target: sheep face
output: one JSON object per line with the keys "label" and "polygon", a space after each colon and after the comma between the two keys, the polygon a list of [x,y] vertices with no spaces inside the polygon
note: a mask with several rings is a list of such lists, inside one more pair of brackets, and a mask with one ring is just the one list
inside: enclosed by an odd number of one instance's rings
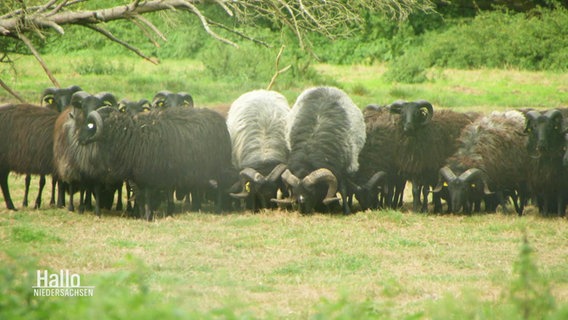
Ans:
{"label": "sheep face", "polygon": [[392,104],[388,107],[391,113],[398,114],[400,115],[400,124],[405,134],[414,135],[420,130],[420,128],[428,124],[432,118],[433,114],[433,107],[429,102],[420,100],[422,101],[410,102],[398,101]]}
{"label": "sheep face", "polygon": [[293,204],[297,204],[300,212],[304,214],[312,213],[320,204],[329,205],[340,200],[336,196],[338,184],[337,179],[329,169],[321,168],[312,172],[301,179],[296,176],[287,168],[282,175],[283,180],[289,187],[291,196],[289,199],[281,200],[274,199],[273,201],[280,203]]}
{"label": "sheep face", "polygon": [[564,135],[562,126],[563,118],[562,113],[558,110],[550,110],[543,113],[536,111],[531,111],[526,114],[526,126],[524,131],[528,136],[527,149],[531,154],[539,156],[542,154],[551,154],[557,152],[561,152],[564,142]]}
{"label": "sheep face", "polygon": [[282,184],[280,178],[281,175],[286,168],[286,164],[278,164],[266,177],[262,174],[253,168],[246,168],[240,171],[241,183],[243,190],[239,193],[231,193],[231,196],[238,199],[246,199],[250,197],[254,197],[253,201],[259,201],[261,206],[256,206],[254,207],[266,208],[270,207],[271,199],[275,197]]}
{"label": "sheep face", "polygon": [[71,99],[71,104],[74,110],[70,113],[70,117],[75,120],[75,127],[79,129],[78,138],[78,142],[81,144],[87,144],[97,137],[93,134],[97,132],[97,123],[87,117],[92,113],[92,111],[105,107],[116,109],[117,104],[116,99],[112,94],[103,92],[95,95],[91,95],[83,91],[81,91],[74,94]]}
{"label": "sheep face", "polygon": [[185,107],[192,108],[194,107],[194,103],[191,95],[185,92],[173,93],[169,91],[159,91],[154,97],[152,101],[152,107],[158,109],[164,109],[174,107]]}
{"label": "sheep face", "polygon": [[371,178],[364,184],[360,186],[355,184],[353,187],[355,196],[359,203],[362,210],[365,210],[371,208],[378,208],[379,203],[378,202],[379,187],[383,186],[386,182],[387,174],[383,171],[379,171],[371,176]]}
{"label": "sheep face", "polygon": [[466,213],[471,213],[472,204],[477,201],[481,201],[483,196],[492,194],[488,187],[487,178],[483,171],[476,168],[469,169],[458,176],[447,166],[440,169],[440,180],[438,184],[434,189],[433,192],[439,193],[446,187],[449,194],[449,200],[452,212],[459,213],[462,209]]}
{"label": "sheep face", "polygon": [[43,91],[41,101],[41,105],[55,111],[60,112],[70,104],[71,98],[73,94],[82,90],[80,87],[75,85],[67,88],[62,89],[58,88],[48,88]]}
{"label": "sheep face", "polygon": [[132,116],[142,113],[151,111],[151,105],[149,101],[145,99],[142,99],[138,101],[130,101],[126,99],[122,99],[118,104],[118,110],[123,113],[127,113]]}

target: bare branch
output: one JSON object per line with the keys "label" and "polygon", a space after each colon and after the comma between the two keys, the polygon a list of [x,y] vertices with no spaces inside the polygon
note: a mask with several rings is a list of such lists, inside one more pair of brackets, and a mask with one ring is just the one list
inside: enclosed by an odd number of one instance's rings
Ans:
{"label": "bare branch", "polygon": [[166,41],[167,41],[167,39],[161,31],[153,24],[148,20],[141,15],[134,15],[134,17],[137,21],[138,20],[144,24],[151,30],[159,37],[163,40]]}
{"label": "bare branch", "polygon": [[182,1],[185,3],[186,7],[190,9],[200,20],[203,27],[208,34],[214,38],[220,41],[238,48],[239,46],[235,43],[227,39],[222,37],[216,33],[211,30],[207,21],[207,19],[201,12],[198,8],[194,6],[191,2],[187,1]]}
{"label": "bare branch", "polygon": [[26,101],[14,91],[5,83],[0,79],[0,86],[6,91],[13,96],[22,103],[26,103]]}
{"label": "bare branch", "polygon": [[253,38],[247,35],[232,28],[230,28],[220,23],[208,19],[208,23],[213,26],[215,26],[223,29],[227,31],[235,34],[241,38],[248,40],[266,47],[270,48],[271,46],[267,43],[263,41]]}
{"label": "bare branch", "polygon": [[28,47],[36,59],[40,64],[51,81],[57,88],[61,88],[58,82],[49,69],[41,57],[39,53],[35,48],[31,42],[26,36],[22,34],[18,34],[19,39]]}
{"label": "bare branch", "polygon": [[109,31],[99,27],[95,25],[85,24],[86,25],[81,25],[83,26],[91,29],[95,31],[100,33],[111,40],[111,41],[116,42],[137,54],[137,55],[150,62],[154,64],[158,64],[158,63],[157,59],[153,58],[147,56],[138,49],[127,43],[121,40],[116,37],[110,32]]}
{"label": "bare branch", "polygon": [[286,46],[282,45],[277,55],[275,63],[275,67],[276,71],[271,80],[266,90],[271,90],[271,89],[279,75],[285,72],[293,66],[289,65],[281,69],[279,69],[279,65],[281,57]]}

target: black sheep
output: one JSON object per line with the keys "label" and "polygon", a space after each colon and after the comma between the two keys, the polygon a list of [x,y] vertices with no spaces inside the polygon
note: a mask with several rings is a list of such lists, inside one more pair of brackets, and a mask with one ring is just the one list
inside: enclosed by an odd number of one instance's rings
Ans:
{"label": "black sheep", "polygon": [[[427,212],[427,199],[429,188],[437,185],[439,169],[444,165],[444,161],[457,150],[457,140],[463,128],[473,121],[469,115],[448,110],[441,110],[434,113],[433,106],[427,101],[406,102],[398,101],[389,106],[391,113],[401,115],[396,124],[398,128],[395,137],[398,147],[396,151],[397,175],[412,182],[413,202],[413,211]],[[435,213],[442,210],[439,195],[433,195]]]}
{"label": "black sheep", "polygon": [[[10,172],[26,174],[50,175],[54,173],[53,156],[53,135],[55,123],[59,113],[50,109],[28,104],[10,105],[0,107],[0,153],[0,185],[7,208],[11,210],[16,210],[10,195],[8,185],[8,176]],[[40,188],[35,206],[36,208],[40,207],[42,190],[45,183],[45,177],[40,182]]]}
{"label": "black sheep", "polygon": [[231,166],[231,142],[224,118],[216,112],[206,109],[184,108],[171,108],[158,112],[145,113],[134,118],[111,108],[103,108],[89,113],[86,123],[80,128],[79,135],[80,149],[87,151],[87,163],[97,163],[95,175],[104,173],[117,179],[133,181],[141,191],[139,200],[144,201],[140,205],[144,210],[146,219],[151,220],[153,215],[150,203],[156,190],[172,190],[176,188],[193,188],[202,189],[209,186],[211,179],[218,182],[218,212],[222,207],[225,195],[222,191],[228,190],[226,175]]}

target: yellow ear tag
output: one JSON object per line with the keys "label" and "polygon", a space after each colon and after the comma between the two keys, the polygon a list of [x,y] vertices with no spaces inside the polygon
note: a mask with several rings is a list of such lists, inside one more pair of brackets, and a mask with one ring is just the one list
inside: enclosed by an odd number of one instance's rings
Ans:
{"label": "yellow ear tag", "polygon": [[246,182],[245,186],[245,190],[248,192],[250,192],[250,181],[249,181],[247,182]]}
{"label": "yellow ear tag", "polygon": [[448,185],[447,182],[444,182],[443,185],[445,187],[449,186]]}
{"label": "yellow ear tag", "polygon": [[476,188],[476,184],[471,184],[472,189],[473,188]]}

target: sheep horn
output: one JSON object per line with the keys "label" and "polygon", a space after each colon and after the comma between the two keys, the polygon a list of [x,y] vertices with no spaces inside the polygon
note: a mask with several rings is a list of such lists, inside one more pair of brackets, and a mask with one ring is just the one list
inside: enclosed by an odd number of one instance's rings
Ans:
{"label": "sheep horn", "polygon": [[266,179],[269,181],[274,182],[280,177],[286,168],[286,164],[281,163],[274,167],[272,171],[269,174]]}
{"label": "sheep horn", "polygon": [[387,173],[383,171],[379,171],[374,174],[371,177],[364,186],[365,189],[370,190],[375,189],[378,185],[387,175]]}
{"label": "sheep horn", "polygon": [[556,127],[555,129],[560,131],[562,130],[561,125],[563,120],[563,116],[561,112],[559,110],[555,109],[554,109],[546,112],[545,115],[551,121],[556,122]]}
{"label": "sheep horn", "polygon": [[265,183],[266,179],[263,175],[256,170],[248,167],[241,170],[240,173],[241,178],[246,179],[244,180],[250,181],[256,184],[261,184]]}
{"label": "sheep horn", "polygon": [[480,177],[484,185],[484,193],[488,195],[494,193],[488,188],[487,178],[483,171],[477,168],[472,168],[465,171],[465,172],[460,175],[458,179],[465,182],[471,182],[471,180]]}
{"label": "sheep horn", "polygon": [[284,182],[294,188],[295,188],[300,184],[300,180],[294,175],[293,175],[289,169],[286,169],[282,174],[282,178]]}
{"label": "sheep horn", "polygon": [[450,182],[456,179],[456,175],[454,173],[449,167],[450,166],[443,166],[439,171],[439,180],[437,186],[431,191],[435,193],[442,191],[443,186],[444,179],[446,182]]}
{"label": "sheep horn", "polygon": [[434,110],[432,104],[427,101],[423,100],[418,100],[420,101],[416,101],[416,103],[420,109],[425,108],[426,108],[428,112],[427,116],[421,124],[424,125],[426,124],[432,119]]}
{"label": "sheep horn", "polygon": [[312,186],[319,182],[326,182],[328,185],[328,190],[323,202],[326,205],[334,201],[340,200],[336,196],[338,185],[337,179],[333,173],[329,169],[325,168],[321,168],[312,172],[303,179],[302,182],[306,187]]}

